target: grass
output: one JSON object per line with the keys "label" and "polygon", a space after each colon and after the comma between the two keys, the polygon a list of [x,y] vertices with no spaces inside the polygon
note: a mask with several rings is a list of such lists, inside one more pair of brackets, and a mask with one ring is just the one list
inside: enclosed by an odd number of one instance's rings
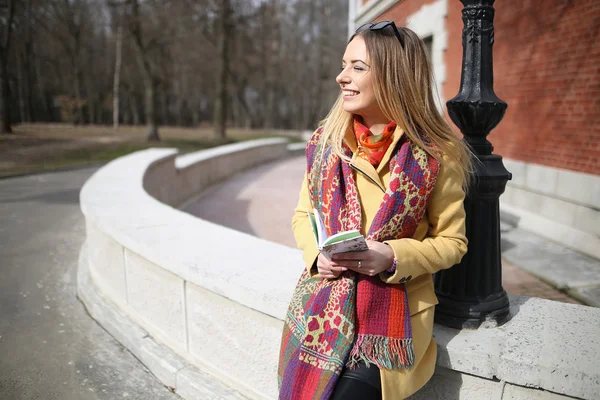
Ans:
{"label": "grass", "polygon": [[110,126],[75,126],[67,124],[23,124],[14,127],[14,135],[0,135],[0,177],[26,173],[47,171],[67,167],[84,166],[107,162],[118,157],[140,150],[156,147],[176,148],[183,153],[195,151],[229,143],[262,138],[285,137],[292,142],[300,141],[300,132],[292,131],[232,129],[228,130],[228,138],[224,140],[214,137],[210,127],[195,128],[161,127],[159,131],[161,142],[145,142],[145,127],[133,126],[125,126],[115,133]]}

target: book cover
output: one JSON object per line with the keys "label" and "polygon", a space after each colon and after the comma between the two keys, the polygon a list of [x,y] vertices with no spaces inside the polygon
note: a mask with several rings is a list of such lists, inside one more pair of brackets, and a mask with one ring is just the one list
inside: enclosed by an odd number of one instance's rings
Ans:
{"label": "book cover", "polygon": [[323,223],[319,213],[315,208],[312,214],[308,209],[307,211],[315,239],[318,248],[329,260],[333,254],[354,251],[362,251],[369,250],[364,236],[357,230],[353,230],[340,232],[330,237],[327,234]]}

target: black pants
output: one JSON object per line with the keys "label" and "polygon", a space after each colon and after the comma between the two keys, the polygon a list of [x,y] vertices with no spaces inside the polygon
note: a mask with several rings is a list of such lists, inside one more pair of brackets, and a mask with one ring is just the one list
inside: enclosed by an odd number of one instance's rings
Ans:
{"label": "black pants", "polygon": [[373,365],[369,367],[362,363],[355,369],[349,369],[345,368],[342,372],[335,389],[332,400],[381,400],[382,398],[380,375],[379,369]]}

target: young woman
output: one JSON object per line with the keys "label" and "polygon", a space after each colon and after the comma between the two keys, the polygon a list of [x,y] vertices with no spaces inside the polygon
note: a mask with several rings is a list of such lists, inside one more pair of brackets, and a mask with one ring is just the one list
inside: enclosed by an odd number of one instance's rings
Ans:
{"label": "young woman", "polygon": [[[434,306],[437,302],[431,274],[458,263],[467,250],[463,202],[471,171],[470,151],[452,131],[436,107],[432,87],[432,73],[422,40],[412,30],[397,27],[390,20],[361,26],[349,41],[342,62],[342,69],[336,80],[341,88],[340,96],[307,145],[307,169],[293,221],[293,231],[307,267],[298,284],[287,315],[283,333],[279,369],[280,399],[389,400],[403,399],[420,389],[433,375],[436,358],[436,344],[432,337]],[[357,228],[367,237],[368,250],[336,254],[330,260],[317,249],[307,210],[319,210],[329,235]]]}

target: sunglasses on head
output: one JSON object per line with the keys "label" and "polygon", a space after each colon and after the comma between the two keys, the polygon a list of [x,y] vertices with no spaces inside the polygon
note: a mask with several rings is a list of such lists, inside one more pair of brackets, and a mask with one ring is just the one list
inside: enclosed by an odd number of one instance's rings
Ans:
{"label": "sunglasses on head", "polygon": [[355,33],[358,33],[367,29],[378,32],[390,26],[393,28],[394,32],[404,50],[405,46],[404,41],[402,37],[394,22],[394,21],[387,20],[373,23],[367,23],[362,25],[357,29]]}

